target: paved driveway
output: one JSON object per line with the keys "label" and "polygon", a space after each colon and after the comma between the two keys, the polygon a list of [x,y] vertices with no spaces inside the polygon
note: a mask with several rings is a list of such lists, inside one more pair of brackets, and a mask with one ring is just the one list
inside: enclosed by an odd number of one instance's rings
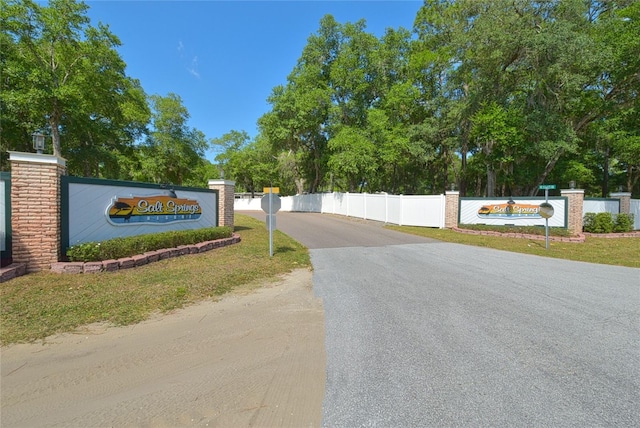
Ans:
{"label": "paved driveway", "polygon": [[327,380],[323,410],[323,425],[330,427],[389,426],[640,426],[640,269],[582,263],[425,240],[382,229],[379,224],[320,214],[278,213],[278,228],[312,249],[314,292],[323,299],[326,319]]}

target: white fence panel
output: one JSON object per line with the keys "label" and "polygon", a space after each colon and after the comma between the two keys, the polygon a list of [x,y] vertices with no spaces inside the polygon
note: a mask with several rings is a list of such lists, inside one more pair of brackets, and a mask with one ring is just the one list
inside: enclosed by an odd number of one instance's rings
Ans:
{"label": "white fence panel", "polygon": [[387,222],[386,211],[386,195],[372,194],[374,195],[366,194],[365,197],[365,203],[366,219],[368,219],[383,222]]}
{"label": "white fence panel", "polygon": [[443,227],[444,223],[444,195],[433,195],[429,196],[402,196],[402,213],[401,224],[409,226]]}
{"label": "white fence panel", "polygon": [[325,213],[334,214],[335,212],[336,198],[334,193],[324,193],[322,194],[321,205],[321,213]]}
{"label": "white fence panel", "polygon": [[[283,202],[281,210],[285,211],[310,212],[321,212],[322,202],[322,194],[309,194],[307,195],[302,195],[282,198]],[[286,200],[290,201],[291,206],[290,209],[286,209],[284,202]]]}
{"label": "white fence panel", "polygon": [[234,201],[234,211],[244,211],[261,210],[261,198],[236,198]]}
{"label": "white fence panel", "polygon": [[348,216],[359,218],[365,218],[365,198],[364,194],[348,194],[349,205],[348,206]]}
{"label": "white fence panel", "polygon": [[619,213],[620,205],[620,199],[590,198],[585,198],[583,205],[583,216],[589,212],[595,213],[608,212],[614,214]]}
{"label": "white fence panel", "polygon": [[402,207],[403,209],[402,200],[403,196],[397,195],[387,195],[387,210],[386,215],[388,223],[401,225],[402,219]]}
{"label": "white fence panel", "polygon": [[345,216],[349,215],[349,193],[334,193],[334,209],[333,214],[345,215]]}
{"label": "white fence panel", "polygon": [[[445,195],[420,195],[412,196],[377,194],[326,193],[322,194],[299,195],[281,198],[281,211],[317,212],[342,215],[394,224],[444,228]],[[261,210],[260,198],[253,199],[239,198],[235,200],[234,209],[238,211],[247,210]]]}
{"label": "white fence panel", "polygon": [[634,230],[640,230],[640,199],[631,199],[630,202],[630,213],[634,214]]}
{"label": "white fence panel", "polygon": [[0,179],[0,251],[7,251],[8,247],[7,239],[8,241],[7,231],[5,230],[5,226],[7,223],[7,217],[10,215],[6,213],[7,209],[5,201],[7,198],[7,193],[5,189],[5,180]]}

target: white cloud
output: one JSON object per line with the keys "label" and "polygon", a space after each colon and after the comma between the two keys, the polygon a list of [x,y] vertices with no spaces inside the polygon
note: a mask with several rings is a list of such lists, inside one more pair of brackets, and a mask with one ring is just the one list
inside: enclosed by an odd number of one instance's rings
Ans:
{"label": "white cloud", "polygon": [[178,55],[181,60],[184,64],[185,69],[193,76],[200,79],[200,73],[198,67],[198,56],[193,56],[190,63],[186,63],[187,59],[186,58],[189,53],[185,47],[184,43],[180,40],[178,42],[177,49]]}
{"label": "white cloud", "polygon": [[199,79],[200,78],[200,74],[198,70],[198,57],[194,56],[189,67],[187,67],[188,72],[197,78]]}

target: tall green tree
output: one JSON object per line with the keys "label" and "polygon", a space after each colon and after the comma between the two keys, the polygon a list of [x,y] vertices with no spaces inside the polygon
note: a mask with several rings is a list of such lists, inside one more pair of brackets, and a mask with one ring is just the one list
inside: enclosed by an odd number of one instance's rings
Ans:
{"label": "tall green tree", "polygon": [[171,93],[166,96],[154,95],[150,97],[152,109],[152,128],[146,141],[140,147],[138,152],[139,160],[139,170],[134,172],[134,177],[139,180],[180,185],[194,180],[193,174],[205,163],[204,155],[209,144],[203,132],[187,125],[189,114],[181,99],[178,95]]}
{"label": "tall green tree", "polygon": [[[104,25],[92,26],[86,14],[88,7],[85,3],[72,0],[51,0],[44,6],[32,0],[2,0],[0,11],[2,22],[2,89],[0,95],[3,111],[3,138],[24,137],[35,131],[47,131],[51,135],[54,155],[67,157],[72,170],[76,164],[84,174],[91,175],[96,163],[89,165],[84,160],[88,153],[116,151],[129,144],[144,131],[144,126],[148,120],[148,108],[140,85],[126,76],[124,63],[116,50],[121,41]],[[18,143],[3,141],[3,145],[13,147]],[[64,137],[69,143],[61,144]],[[104,140],[110,141],[102,146]]]}
{"label": "tall green tree", "polygon": [[300,174],[295,178],[298,187],[297,192],[301,193],[305,191],[314,192],[319,188],[324,174],[327,136],[326,126],[331,104],[331,91],[329,84],[330,63],[335,60],[335,46],[337,42],[337,25],[332,18],[322,20],[320,34],[311,36],[296,66],[287,79],[287,85],[274,88],[268,100],[273,109],[258,120],[261,133],[270,143],[276,152],[291,152],[294,156],[289,158],[296,162],[295,170]]}
{"label": "tall green tree", "polygon": [[[257,192],[261,192],[264,187],[276,186],[280,188],[281,183],[279,179],[278,160],[274,154],[272,148],[264,138],[259,138],[253,141],[250,140],[248,134],[244,131],[237,131],[233,130],[213,140],[213,143],[224,147],[224,151],[216,157],[219,167],[224,170],[224,175],[235,181],[237,192],[249,192],[253,195]],[[281,194],[290,194],[295,193],[295,189],[285,184],[281,190]]]}
{"label": "tall green tree", "polygon": [[[493,102],[510,112],[517,112],[522,128],[523,143],[517,149],[526,165],[514,165],[514,175],[520,169],[530,172],[527,176],[520,175],[521,192],[532,194],[553,170],[560,159],[577,151],[580,143],[579,134],[591,119],[577,114],[577,109],[585,89],[594,83],[603,54],[590,34],[590,4],[581,0],[555,1],[445,1],[426,1],[416,20],[417,43],[431,52],[417,51],[418,63],[431,76],[422,80],[428,83],[427,88],[435,88],[434,97],[424,99],[425,103],[442,96],[448,101],[442,104],[447,110],[460,112],[457,133],[461,157],[464,163],[469,155],[469,136],[473,125],[471,120],[487,102]],[[448,117],[447,111],[438,111],[439,117]]]}

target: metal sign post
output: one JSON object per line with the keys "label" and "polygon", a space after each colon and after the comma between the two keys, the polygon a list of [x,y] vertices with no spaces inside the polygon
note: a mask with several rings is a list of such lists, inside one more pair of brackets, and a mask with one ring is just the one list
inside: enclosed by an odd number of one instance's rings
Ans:
{"label": "metal sign post", "polygon": [[548,219],[553,216],[554,212],[554,208],[548,201],[548,191],[551,189],[556,189],[556,184],[551,184],[549,185],[540,185],[539,188],[541,190],[545,190],[545,203],[540,204],[539,213],[541,217],[545,218],[545,233],[546,249],[549,249],[549,232]]}
{"label": "metal sign post", "polygon": [[281,204],[280,197],[275,193],[279,192],[279,188],[270,187],[265,189],[265,194],[261,200],[261,206],[264,212],[267,214],[266,219],[267,227],[269,231],[269,237],[270,257],[273,257],[273,232],[276,228],[276,218],[275,214],[280,210]]}

